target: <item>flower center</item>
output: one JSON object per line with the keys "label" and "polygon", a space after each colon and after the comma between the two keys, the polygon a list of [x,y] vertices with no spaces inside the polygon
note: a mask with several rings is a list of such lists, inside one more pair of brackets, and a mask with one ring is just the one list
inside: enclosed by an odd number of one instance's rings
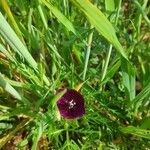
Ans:
{"label": "flower center", "polygon": [[72,109],[76,104],[76,102],[72,99],[69,103],[69,109]]}

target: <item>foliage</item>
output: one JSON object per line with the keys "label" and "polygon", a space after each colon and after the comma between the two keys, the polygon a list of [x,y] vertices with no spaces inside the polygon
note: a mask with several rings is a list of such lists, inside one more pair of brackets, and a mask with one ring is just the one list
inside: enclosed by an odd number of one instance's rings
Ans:
{"label": "foliage", "polygon": [[[0,148],[4,149],[8,149],[10,142],[12,147],[22,149],[23,147],[34,150],[39,149],[67,149],[72,150],[101,149],[146,149],[150,147],[150,133],[149,129],[150,121],[149,101],[150,89],[150,61],[150,31],[150,22],[149,18],[150,14],[150,4],[148,0],[142,1],[133,0],[132,2],[117,0],[59,0],[55,1],[39,0],[35,1],[15,0],[1,0],[0,3]],[[55,102],[60,98],[55,94],[58,89],[79,89],[85,100],[86,112],[82,118],[73,120],[67,120],[60,116]]]}

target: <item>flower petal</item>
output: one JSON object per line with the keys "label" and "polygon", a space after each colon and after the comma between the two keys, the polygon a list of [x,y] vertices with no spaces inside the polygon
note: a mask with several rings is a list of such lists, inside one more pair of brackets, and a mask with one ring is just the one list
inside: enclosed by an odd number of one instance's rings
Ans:
{"label": "flower petal", "polygon": [[64,95],[57,101],[57,105],[60,113],[62,117],[63,116],[65,118],[69,119],[73,119],[78,118],[84,115],[85,113],[84,99],[82,95],[78,92],[77,91],[72,89],[68,89]]}

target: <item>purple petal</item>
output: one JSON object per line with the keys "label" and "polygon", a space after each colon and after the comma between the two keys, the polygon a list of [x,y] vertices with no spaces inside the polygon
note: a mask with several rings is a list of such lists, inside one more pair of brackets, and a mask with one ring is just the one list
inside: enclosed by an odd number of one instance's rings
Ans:
{"label": "purple petal", "polygon": [[57,105],[60,113],[62,117],[63,116],[65,118],[69,119],[73,119],[78,118],[84,115],[85,113],[84,99],[82,95],[78,92],[76,90],[70,89],[68,90],[67,90],[65,94],[57,101]]}

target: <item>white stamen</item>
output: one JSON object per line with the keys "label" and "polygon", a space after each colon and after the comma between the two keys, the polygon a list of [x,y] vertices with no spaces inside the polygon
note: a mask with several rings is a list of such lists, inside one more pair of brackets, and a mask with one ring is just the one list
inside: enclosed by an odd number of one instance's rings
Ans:
{"label": "white stamen", "polygon": [[76,104],[76,102],[72,99],[69,103],[69,109],[72,109]]}

